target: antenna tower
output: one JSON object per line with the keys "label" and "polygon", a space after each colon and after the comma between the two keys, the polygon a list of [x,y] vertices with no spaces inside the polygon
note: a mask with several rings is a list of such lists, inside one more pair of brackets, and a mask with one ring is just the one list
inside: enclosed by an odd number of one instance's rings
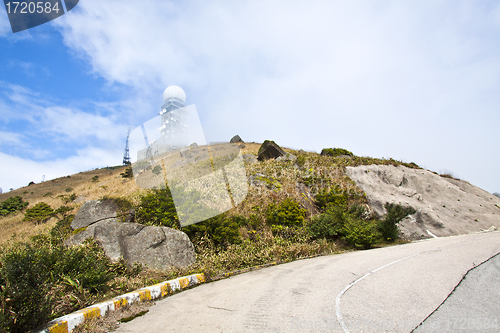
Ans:
{"label": "antenna tower", "polygon": [[127,135],[126,143],[125,148],[123,160],[123,165],[131,165],[130,159],[129,148],[129,140],[130,130],[129,128]]}

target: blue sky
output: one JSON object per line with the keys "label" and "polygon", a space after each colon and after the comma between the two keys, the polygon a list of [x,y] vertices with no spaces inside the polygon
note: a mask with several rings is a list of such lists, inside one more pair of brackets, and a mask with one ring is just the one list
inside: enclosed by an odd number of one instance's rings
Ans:
{"label": "blue sky", "polygon": [[40,181],[105,166],[121,164],[127,131],[156,116],[162,103],[162,92],[169,85],[180,85],[186,92],[188,104],[195,104],[208,141],[226,141],[237,133],[246,141],[274,140],[285,147],[319,151],[326,147],[344,147],[361,156],[389,157],[415,163],[437,172],[449,172],[490,192],[500,191],[499,163],[500,87],[500,1],[293,1],[169,1],[93,0],[82,0],[72,11],[49,23],[15,34],[11,33],[5,9],[0,9],[0,186],[4,191]]}

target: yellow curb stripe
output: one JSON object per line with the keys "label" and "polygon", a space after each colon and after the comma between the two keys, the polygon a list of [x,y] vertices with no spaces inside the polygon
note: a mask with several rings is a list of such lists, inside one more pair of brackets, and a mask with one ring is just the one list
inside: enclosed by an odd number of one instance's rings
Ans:
{"label": "yellow curb stripe", "polygon": [[94,318],[99,317],[101,316],[101,312],[99,307],[93,307],[89,308],[86,308],[80,311],[83,313],[84,319],[85,320]]}
{"label": "yellow curb stripe", "polygon": [[181,289],[187,288],[189,286],[190,282],[188,278],[181,278],[180,277],[179,282]]}
{"label": "yellow curb stripe", "polygon": [[127,299],[125,298],[121,298],[113,301],[114,310],[117,310],[127,305],[128,303]]}
{"label": "yellow curb stripe", "polygon": [[170,295],[176,291],[181,290],[193,285],[204,283],[206,280],[205,274],[201,273],[167,281],[148,287],[143,288],[117,297],[109,301],[102,302],[56,319],[48,323],[43,330],[37,332],[42,333],[69,333],[78,325],[87,319],[104,316],[109,311],[113,311],[132,303],[152,300]]}
{"label": "yellow curb stripe", "polygon": [[67,333],[68,331],[68,325],[67,321],[64,321],[56,323],[55,324],[51,326],[47,329],[49,333]]}
{"label": "yellow curb stripe", "polygon": [[168,295],[172,293],[172,291],[170,283],[167,282],[161,286],[161,291],[162,297],[168,296]]}

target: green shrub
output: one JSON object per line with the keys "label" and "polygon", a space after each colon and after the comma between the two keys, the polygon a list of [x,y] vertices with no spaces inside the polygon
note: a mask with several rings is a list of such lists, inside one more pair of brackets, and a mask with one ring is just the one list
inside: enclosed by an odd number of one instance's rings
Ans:
{"label": "green shrub", "polygon": [[343,155],[353,156],[353,153],[345,149],[341,148],[324,148],[321,153],[322,156],[330,156],[334,157],[338,156]]}
{"label": "green shrub", "polygon": [[159,226],[165,226],[177,229],[180,229],[180,225],[175,206],[170,190],[168,189],[161,189],[153,190],[140,198],[140,202],[136,209],[136,221],[141,224]]}
{"label": "green shrub", "polygon": [[127,167],[122,174],[121,172],[120,174],[122,177],[123,178],[133,178],[133,172],[132,167]]}
{"label": "green shrub", "polygon": [[352,216],[348,216],[344,225],[343,230],[344,238],[348,243],[357,248],[365,249],[370,248],[373,244],[380,236],[377,229],[376,224],[372,221],[367,221],[356,218]]}
{"label": "green shrub", "polygon": [[29,203],[24,201],[23,200],[21,196],[13,196],[15,197],[11,197],[0,203],[0,216],[5,216],[11,213],[17,212],[18,211],[22,211],[25,207],[29,205]]}
{"label": "green shrub", "polygon": [[69,248],[60,243],[56,243],[49,237],[42,235],[33,238],[33,244],[17,244],[6,250],[0,254],[0,260],[2,264],[0,268],[0,302],[2,306],[0,310],[0,327],[4,327],[7,332],[26,332],[47,322],[60,314],[55,311],[54,306],[60,298],[66,295],[57,293],[57,286],[64,281],[72,281],[78,292],[89,293],[108,290],[107,282],[112,278],[109,260],[96,242],[91,240],[86,241],[83,245]]}
{"label": "green shrub", "polygon": [[156,175],[159,175],[162,171],[162,167],[159,165],[157,165],[152,169],[152,173]]}
{"label": "green shrub", "polygon": [[348,196],[346,192],[336,185],[335,187],[327,189],[321,189],[315,197],[316,201],[316,205],[320,208],[324,209],[329,204],[340,206],[346,208],[348,203]]}
{"label": "green shrub", "polygon": [[345,211],[345,209],[341,206],[330,205],[327,210],[323,213],[313,218],[311,222],[308,226],[308,230],[311,236],[316,239],[325,238],[336,238],[343,235],[344,225],[346,221],[348,215]]}
{"label": "green shrub", "polygon": [[230,217],[227,217],[226,214],[220,214],[203,222],[190,225],[182,228],[182,229],[194,243],[198,242],[204,236],[211,240],[214,245],[220,247],[225,248],[231,244],[241,244],[241,236],[239,232],[239,226],[238,222],[242,222],[241,218],[236,220]]}
{"label": "green shrub", "polygon": [[301,155],[300,157],[299,155],[296,161],[296,163],[299,167],[303,167],[306,161],[306,160],[305,156]]}
{"label": "green shrub", "polygon": [[24,221],[34,221],[35,224],[44,223],[51,217],[54,216],[54,210],[47,203],[43,202],[38,202],[34,207],[27,209],[25,214]]}
{"label": "green shrub", "polygon": [[412,207],[404,207],[398,204],[386,203],[385,207],[387,210],[387,214],[382,221],[379,222],[378,227],[381,233],[383,238],[390,241],[395,241],[398,237],[398,228],[397,224],[403,219],[407,216],[415,213],[417,211]]}
{"label": "green shrub", "polygon": [[267,223],[271,225],[298,226],[302,225],[306,214],[306,210],[301,208],[300,207],[299,203],[290,198],[287,198],[278,205],[272,203],[268,205],[267,214]]}
{"label": "green shrub", "polygon": [[69,192],[73,191],[73,188],[67,188],[66,187],[65,192],[69,193]]}
{"label": "green shrub", "polygon": [[98,180],[99,176],[97,175],[96,175],[92,177],[92,182],[98,182]]}
{"label": "green shrub", "polygon": [[74,215],[64,215],[61,219],[57,221],[55,226],[51,229],[50,234],[53,239],[63,240],[67,238],[71,233],[73,230],[70,225],[74,218]]}

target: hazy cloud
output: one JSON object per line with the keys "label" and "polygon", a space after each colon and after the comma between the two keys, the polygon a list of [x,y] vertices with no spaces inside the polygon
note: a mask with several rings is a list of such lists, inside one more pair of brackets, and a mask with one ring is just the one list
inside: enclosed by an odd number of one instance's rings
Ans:
{"label": "hazy cloud", "polygon": [[[249,141],[275,140],[282,145],[319,151],[324,147],[344,147],[360,155],[392,157],[412,161],[435,170],[447,169],[490,191],[500,188],[500,182],[492,166],[499,164],[498,141],[492,136],[498,132],[500,96],[500,1],[477,2],[444,0],[403,2],[399,1],[240,1],[236,2],[168,1],[144,0],[139,7],[133,0],[85,0],[69,13],[51,23],[60,31],[71,54],[90,64],[94,75],[105,78],[109,83],[129,86],[130,94],[119,104],[124,107],[120,116],[116,113],[102,114],[49,102],[20,88],[12,93],[11,102],[38,107],[39,115],[30,115],[64,138],[92,137],[113,142],[123,130],[122,123],[136,125],[155,116],[162,102],[161,93],[170,84],[181,85],[186,91],[188,104],[196,104],[208,141],[227,140],[236,134]],[[101,133],[109,128],[111,133]]]}

